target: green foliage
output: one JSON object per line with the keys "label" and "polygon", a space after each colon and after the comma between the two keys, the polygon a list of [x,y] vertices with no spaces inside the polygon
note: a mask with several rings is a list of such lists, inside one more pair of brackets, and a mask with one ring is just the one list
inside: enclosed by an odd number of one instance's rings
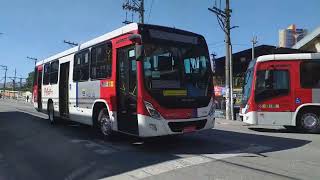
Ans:
{"label": "green foliage", "polygon": [[24,90],[32,92],[33,82],[34,76],[34,72],[31,72],[28,74],[28,78],[27,76],[25,87],[24,85],[23,90]]}

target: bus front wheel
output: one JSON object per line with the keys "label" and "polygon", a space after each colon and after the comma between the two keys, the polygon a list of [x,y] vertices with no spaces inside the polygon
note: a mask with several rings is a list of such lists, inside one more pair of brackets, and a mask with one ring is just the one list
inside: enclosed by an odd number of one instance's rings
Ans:
{"label": "bus front wheel", "polygon": [[319,113],[316,113],[316,110],[311,111],[310,109],[309,111],[305,111],[301,113],[299,113],[298,118],[298,125],[301,130],[307,132],[312,132],[310,133],[319,132],[320,130],[320,124]]}
{"label": "bus front wheel", "polygon": [[102,108],[99,113],[97,121],[98,125],[98,127],[100,131],[104,137],[111,137],[113,134],[112,126],[112,122],[109,115],[107,108]]}

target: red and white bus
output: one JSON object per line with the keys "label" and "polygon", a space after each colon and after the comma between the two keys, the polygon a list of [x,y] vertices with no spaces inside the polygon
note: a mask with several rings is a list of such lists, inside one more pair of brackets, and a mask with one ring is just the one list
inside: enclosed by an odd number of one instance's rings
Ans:
{"label": "red and white bus", "polygon": [[110,136],[112,132],[117,131],[141,137],[159,136],[184,133],[213,128],[215,123],[212,75],[207,45],[203,36],[186,31],[161,26],[132,23],[75,47],[38,62],[35,69],[36,73],[33,91],[35,108],[48,114],[49,119],[53,124],[57,118],[68,119],[97,127],[106,136]]}
{"label": "red and white bus", "polygon": [[256,59],[251,61],[247,70],[245,78],[245,82],[243,90],[243,97],[241,113],[244,122],[249,124],[260,125],[277,125],[284,126],[288,128],[296,127],[302,130],[310,132],[316,132],[320,130],[320,53],[307,53],[302,54],[289,54],[267,55],[259,57]]}

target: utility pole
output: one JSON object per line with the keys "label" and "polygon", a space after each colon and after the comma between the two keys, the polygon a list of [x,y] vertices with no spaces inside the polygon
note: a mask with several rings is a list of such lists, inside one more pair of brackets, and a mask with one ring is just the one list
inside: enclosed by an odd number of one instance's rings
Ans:
{"label": "utility pole", "polygon": [[144,10],[145,12],[144,7],[144,0],[141,0],[140,11],[139,10],[140,17],[140,21],[143,25],[144,23]]}
{"label": "utility pole", "polygon": [[[16,88],[17,80],[16,82],[17,77],[17,73],[15,68],[14,75],[14,77],[6,77],[12,80],[12,89],[14,94],[14,98],[16,98],[16,92],[14,92],[18,89]],[[20,76],[20,87],[22,83],[22,79],[27,79],[25,78],[21,78]]]}
{"label": "utility pole", "polygon": [[234,101],[233,86],[233,69],[232,54],[232,45],[230,42],[230,58],[229,56],[230,60],[230,72],[229,70],[230,74],[230,102],[231,106],[230,111],[231,115],[231,119],[234,120],[237,118],[235,117],[234,116]]}
{"label": "utility pole", "polygon": [[20,80],[19,85],[20,83],[19,87],[20,85],[19,90],[20,88],[19,96],[22,96],[23,86],[23,80],[26,80],[28,78],[22,78],[20,74],[20,79],[19,77]]}
{"label": "utility pole", "polygon": [[233,78],[232,74],[232,70],[230,74],[231,64],[231,58],[230,58],[232,53],[231,49],[231,45],[230,30],[236,27],[230,27],[230,19],[232,10],[230,8],[230,4],[229,0],[226,0],[226,6],[224,11],[214,6],[213,8],[208,8],[208,10],[216,14],[218,21],[219,24],[222,30],[224,31],[225,35],[226,56],[225,61],[225,84],[226,92],[225,96],[226,102],[226,119],[231,120],[229,119],[233,120],[233,114],[231,114],[233,110],[233,104],[230,103],[232,103],[233,93],[230,87]]}
{"label": "utility pole", "polygon": [[20,86],[19,88],[21,92],[22,86],[22,77],[20,77],[19,87]]}
{"label": "utility pole", "polygon": [[252,59],[256,58],[255,57],[255,45],[259,42],[257,40],[257,36],[253,36],[252,41],[251,39],[252,45]]}
{"label": "utility pole", "polygon": [[[123,7],[123,10],[129,11],[133,13],[138,13],[139,15],[139,22],[142,24],[144,24],[144,11],[145,13],[144,4],[144,0],[126,0],[123,4],[122,9]],[[126,24],[132,23],[131,22],[127,20],[127,16],[126,19],[123,23]]]}
{"label": "utility pole", "polygon": [[38,59],[36,58],[27,56],[27,59],[33,60],[34,62],[35,68],[36,66],[36,64]]}
{"label": "utility pole", "polygon": [[13,85],[14,97],[15,99],[16,95],[15,91],[16,89],[16,67],[15,69],[13,81]]}

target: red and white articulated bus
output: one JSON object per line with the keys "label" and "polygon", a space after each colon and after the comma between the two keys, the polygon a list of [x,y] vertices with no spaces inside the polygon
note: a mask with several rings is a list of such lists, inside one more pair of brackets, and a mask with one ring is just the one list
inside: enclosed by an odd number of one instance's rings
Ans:
{"label": "red and white articulated bus", "polygon": [[97,127],[107,137],[116,131],[142,137],[159,136],[184,133],[213,128],[215,123],[214,112],[214,103],[212,75],[207,45],[203,36],[193,33],[173,28],[151,25],[132,23],[116,30],[43,60],[37,63],[35,71],[36,73],[33,91],[34,97],[34,107],[38,110],[48,114],[49,119],[53,124],[59,118],[75,121]]}
{"label": "red and white articulated bus", "polygon": [[303,54],[289,54],[269,55],[261,56],[256,59],[251,61],[247,70],[245,78],[245,82],[243,90],[243,97],[241,115],[245,123],[256,125],[277,125],[284,126],[287,128],[292,128],[294,127],[307,132],[316,132],[320,130],[320,53],[305,53]]}

